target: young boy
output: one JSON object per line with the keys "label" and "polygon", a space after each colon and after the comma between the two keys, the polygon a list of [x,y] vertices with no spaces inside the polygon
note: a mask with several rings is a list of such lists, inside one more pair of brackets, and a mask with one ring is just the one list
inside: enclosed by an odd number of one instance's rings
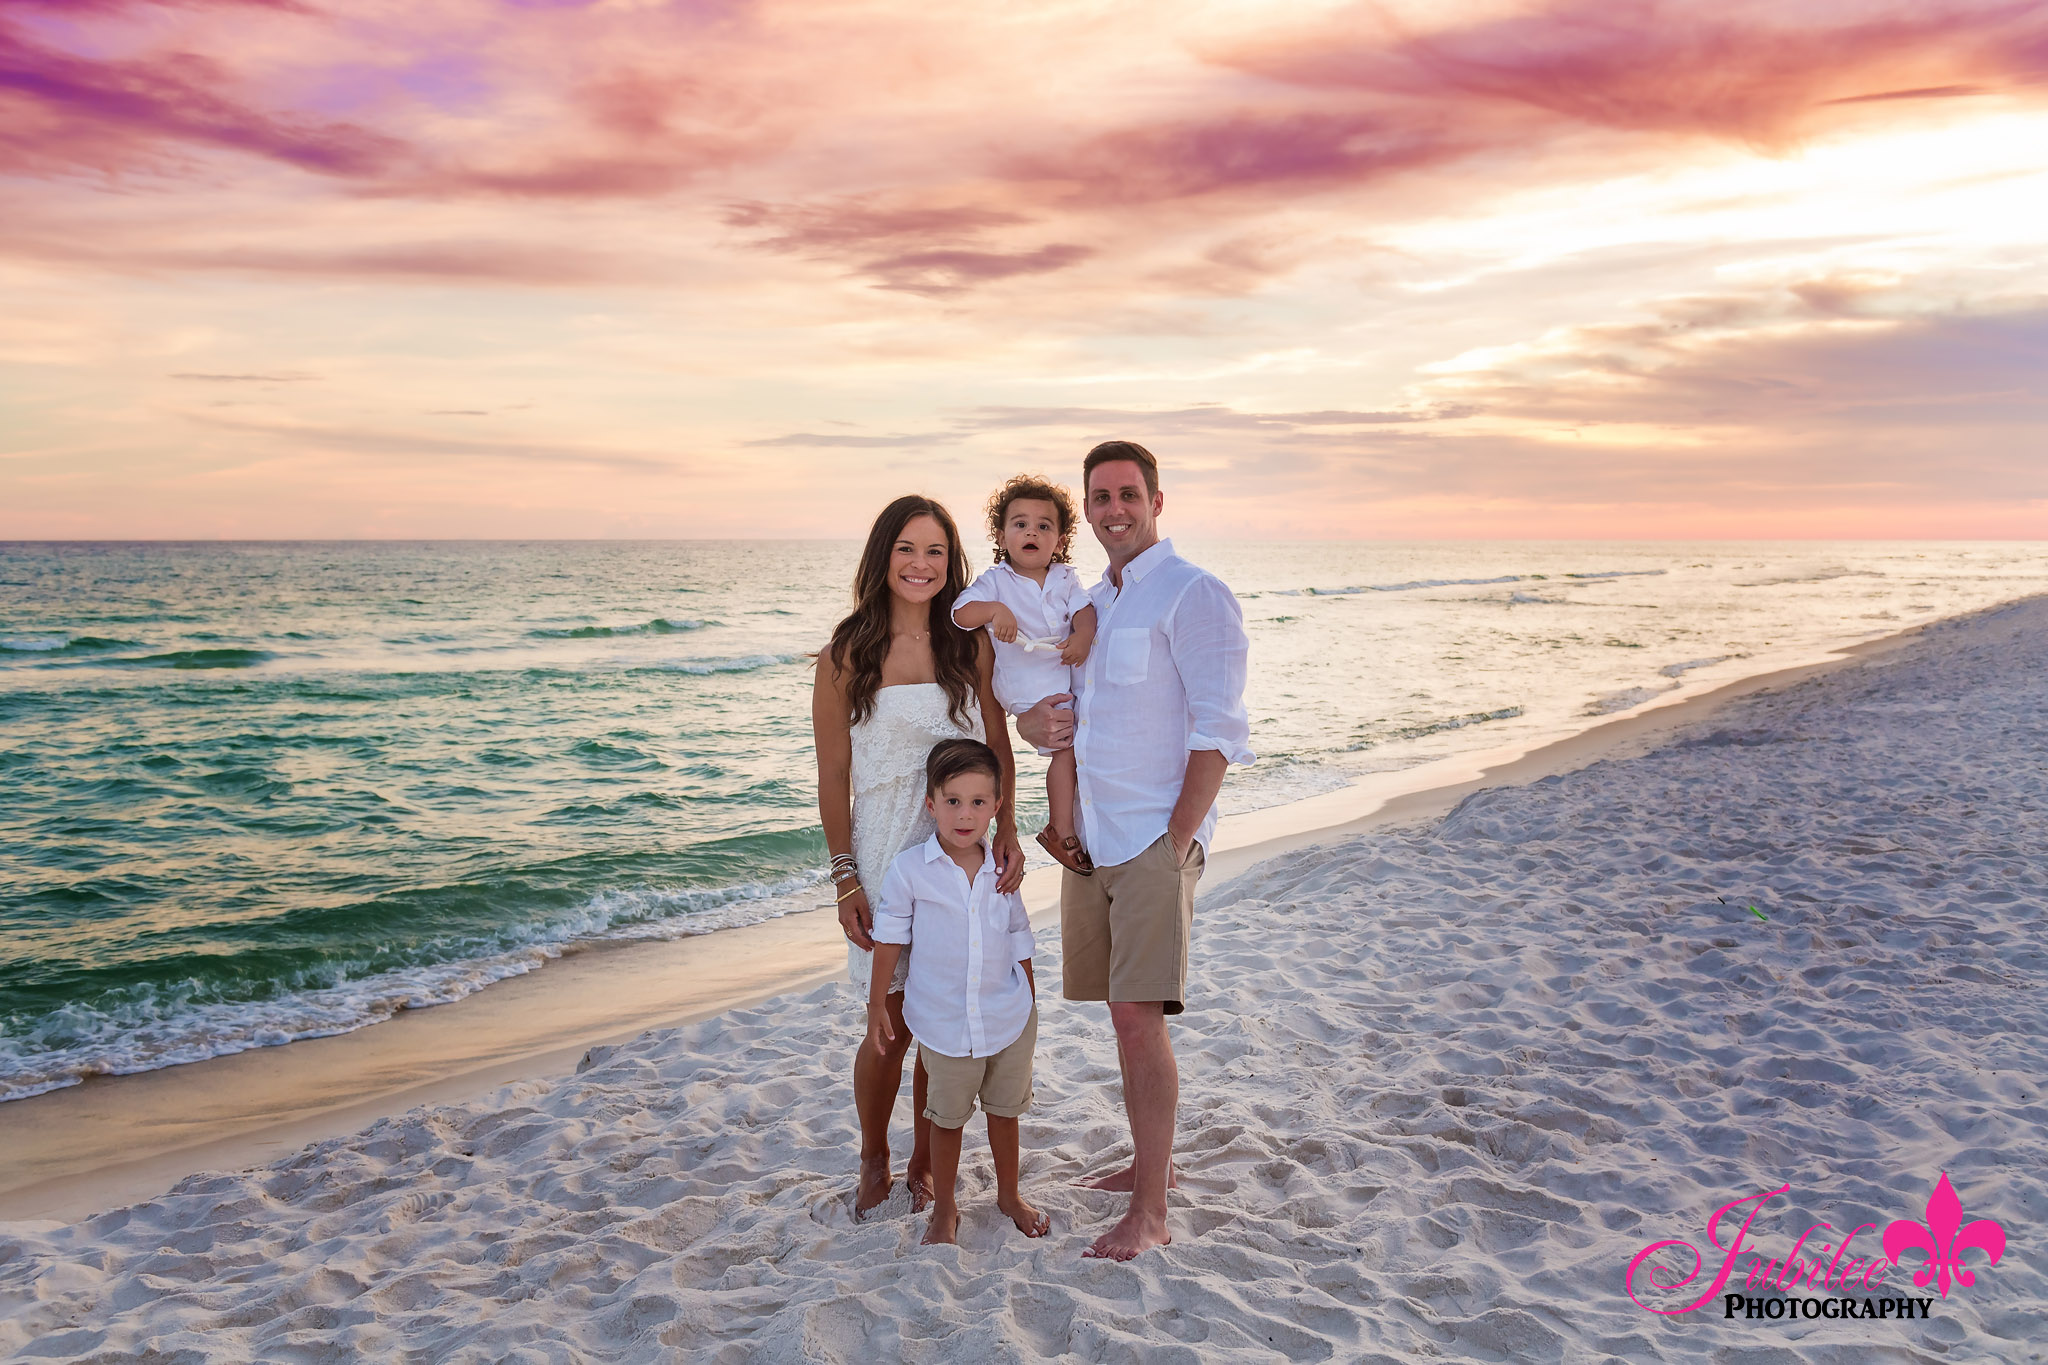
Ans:
{"label": "young boy", "polygon": [[875,944],[867,1044],[884,1053],[895,1038],[885,996],[903,946],[913,944],[902,1011],[930,1080],[924,1117],[931,1121],[933,1210],[924,1243],[955,1243],[959,1221],[956,1191],[962,1132],[978,1098],[987,1119],[1000,1208],[1028,1238],[1046,1235],[1050,1219],[1020,1198],[1018,1116],[1029,1106],[1037,1019],[1032,962],[1034,939],[1019,895],[996,891],[998,876],[985,836],[999,805],[1000,769],[994,752],[978,740],[946,739],[931,750],[926,761],[927,807],[938,825],[930,839],[901,853],[891,864],[873,908]]}
{"label": "young boy", "polygon": [[[1044,698],[1072,692],[1072,668],[1086,661],[1096,632],[1096,610],[1068,557],[1077,518],[1067,491],[1030,474],[1008,480],[990,499],[988,527],[995,547],[994,564],[957,597],[952,614],[956,624],[970,630],[988,627],[996,641],[993,684],[995,698],[1011,716],[1027,711]],[[1050,821],[1037,840],[1062,865],[1086,877],[1094,869],[1076,829],[1077,768],[1073,749],[1037,750],[1049,759],[1047,782]]]}

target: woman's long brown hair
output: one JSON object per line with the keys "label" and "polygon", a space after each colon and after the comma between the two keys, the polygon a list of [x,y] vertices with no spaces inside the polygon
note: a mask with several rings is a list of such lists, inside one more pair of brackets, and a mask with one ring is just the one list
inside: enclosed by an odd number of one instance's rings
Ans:
{"label": "woman's long brown hair", "polygon": [[874,521],[860,560],[854,584],[855,609],[834,628],[827,653],[844,679],[853,724],[860,724],[872,715],[891,638],[892,613],[888,577],[894,546],[911,520],[928,515],[939,523],[949,543],[945,583],[929,602],[931,643],[936,679],[947,694],[951,719],[964,725],[977,682],[977,634],[957,627],[951,614],[954,602],[967,585],[967,563],[956,524],[942,504],[921,495],[905,495],[887,505]]}

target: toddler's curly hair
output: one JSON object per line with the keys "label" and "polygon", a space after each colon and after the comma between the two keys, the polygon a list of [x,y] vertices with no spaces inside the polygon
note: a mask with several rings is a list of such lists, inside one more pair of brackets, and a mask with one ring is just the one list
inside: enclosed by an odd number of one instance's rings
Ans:
{"label": "toddler's curly hair", "polygon": [[1077,515],[1067,489],[1051,483],[1041,475],[1021,474],[1011,478],[992,494],[987,505],[987,525],[994,547],[994,560],[998,563],[1007,562],[1007,553],[1003,545],[1003,529],[1011,503],[1018,500],[1038,500],[1055,506],[1058,526],[1059,541],[1052,557],[1052,563],[1069,563],[1071,539],[1077,523]]}

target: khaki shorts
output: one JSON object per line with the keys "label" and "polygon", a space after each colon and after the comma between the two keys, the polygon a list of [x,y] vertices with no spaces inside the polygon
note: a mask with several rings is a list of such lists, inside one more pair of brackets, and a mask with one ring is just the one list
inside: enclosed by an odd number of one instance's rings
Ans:
{"label": "khaki shorts", "polygon": [[1191,843],[1187,859],[1176,866],[1169,834],[1162,837],[1126,863],[1096,868],[1091,878],[1065,871],[1062,890],[1063,997],[1072,1000],[1123,1002],[1164,1002],[1165,1014],[1183,1013],[1195,887],[1205,866],[1205,856],[1199,843]]}
{"label": "khaki shorts", "polygon": [[1021,1036],[991,1057],[961,1058],[935,1052],[920,1042],[918,1055],[929,1076],[924,1117],[941,1127],[953,1129],[963,1128],[972,1115],[977,1097],[985,1115],[1014,1118],[1027,1111],[1033,1095],[1032,1070],[1038,1019],[1035,1002]]}

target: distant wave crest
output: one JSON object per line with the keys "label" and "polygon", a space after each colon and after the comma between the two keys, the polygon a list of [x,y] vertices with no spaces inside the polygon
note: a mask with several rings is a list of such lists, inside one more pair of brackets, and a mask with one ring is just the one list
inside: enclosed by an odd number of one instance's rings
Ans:
{"label": "distant wave crest", "polygon": [[1679,685],[1675,682],[1661,688],[1638,686],[1607,693],[1589,702],[1582,713],[1589,716],[1601,716],[1614,714],[1640,706]]}
{"label": "distant wave crest", "polygon": [[137,667],[152,667],[185,670],[223,669],[253,667],[273,657],[269,651],[244,648],[208,648],[167,652],[151,655],[114,658],[105,661],[110,664]]}
{"label": "distant wave crest", "polygon": [[1713,665],[1738,656],[1722,655],[1697,658],[1666,665],[1658,670],[1661,675],[1668,678],[1678,678],[1688,671]]}
{"label": "distant wave crest", "polygon": [[704,675],[727,673],[743,673],[797,662],[804,656],[792,654],[758,655],[689,659],[666,662],[654,665],[659,670]]}
{"label": "distant wave crest", "polygon": [[596,625],[556,628],[540,628],[530,631],[529,635],[535,638],[560,639],[602,639],[635,636],[675,634],[702,629],[714,623],[698,620],[674,620],[663,618],[655,618],[639,624],[623,626],[606,626]]}
{"label": "distant wave crest", "polygon": [[0,653],[71,655],[138,647],[136,642],[90,636],[34,635],[0,637]]}
{"label": "distant wave crest", "polygon": [[1524,708],[1518,704],[1506,707],[1440,718],[1395,728],[1376,736],[1360,740],[1348,747],[1348,751],[1356,752],[1384,743],[1413,739],[1495,721],[1520,717],[1524,714]]}
{"label": "distant wave crest", "polygon": [[[1397,583],[1273,590],[1273,596],[1346,596],[1378,592],[1402,592],[1453,586],[1487,586],[1519,582],[1549,580],[1549,574],[1508,574],[1491,577],[1411,580]],[[1564,574],[1559,577],[1574,580],[1593,580],[1637,576],[1658,576],[1669,572],[1664,569],[1622,570]],[[1252,598],[1258,594],[1244,594]]]}

